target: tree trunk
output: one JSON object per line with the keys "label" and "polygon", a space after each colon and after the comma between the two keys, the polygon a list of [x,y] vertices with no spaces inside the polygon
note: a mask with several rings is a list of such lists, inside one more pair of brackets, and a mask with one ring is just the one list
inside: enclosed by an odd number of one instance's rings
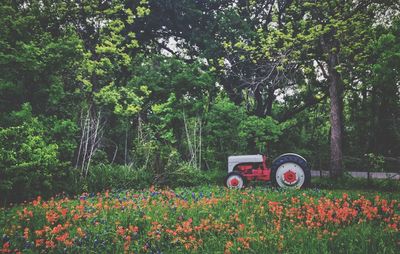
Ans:
{"label": "tree trunk", "polygon": [[257,87],[257,88],[254,92],[254,97],[256,101],[256,107],[254,112],[256,116],[263,117],[272,115],[272,107],[273,103],[275,100],[276,96],[274,95],[275,89],[276,88],[269,87],[265,88],[267,89],[267,97],[263,96],[263,93],[261,85]]}
{"label": "tree trunk", "polygon": [[328,65],[329,77],[329,84],[330,106],[330,118],[331,128],[330,147],[331,151],[330,164],[331,175],[334,179],[343,175],[343,166],[342,143],[343,138],[342,127],[342,121],[343,87],[342,81],[339,72],[334,68],[338,66],[338,57],[336,53],[331,53],[329,57]]}
{"label": "tree trunk", "polygon": [[274,93],[275,91],[275,89],[271,87],[269,87],[268,90],[268,96],[266,100],[266,111],[265,109],[266,114],[264,115],[271,116],[272,114],[272,110],[273,102],[274,102],[276,97]]}

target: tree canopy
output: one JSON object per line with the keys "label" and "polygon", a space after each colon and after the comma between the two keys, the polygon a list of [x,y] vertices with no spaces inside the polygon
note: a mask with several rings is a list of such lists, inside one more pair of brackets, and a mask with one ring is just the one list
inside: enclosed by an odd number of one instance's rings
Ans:
{"label": "tree canopy", "polygon": [[[69,184],[63,180],[80,183],[90,174],[91,168],[101,165],[129,165],[137,169],[147,169],[162,180],[166,173],[189,167],[194,170],[225,171],[227,156],[235,154],[267,153],[271,158],[285,152],[298,152],[305,156],[315,169],[329,169],[337,177],[349,169],[365,170],[378,164],[388,170],[397,167],[400,160],[400,26],[399,5],[393,1],[369,1],[229,0],[158,0],[54,1],[40,0],[3,0],[0,7],[0,190],[6,198],[25,197],[50,191],[58,192]],[[13,192],[21,187],[21,194]]]}

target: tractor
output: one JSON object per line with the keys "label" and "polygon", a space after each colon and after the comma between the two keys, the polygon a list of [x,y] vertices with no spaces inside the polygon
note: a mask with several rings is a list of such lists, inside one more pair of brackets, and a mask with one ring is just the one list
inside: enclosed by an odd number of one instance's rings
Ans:
{"label": "tractor", "polygon": [[225,179],[225,183],[226,187],[240,189],[246,187],[249,181],[271,181],[274,186],[285,188],[302,188],[306,187],[310,184],[311,174],[307,161],[300,155],[293,153],[285,153],[273,160],[270,167],[267,166],[267,156],[258,154],[254,155],[228,156],[228,174]]}

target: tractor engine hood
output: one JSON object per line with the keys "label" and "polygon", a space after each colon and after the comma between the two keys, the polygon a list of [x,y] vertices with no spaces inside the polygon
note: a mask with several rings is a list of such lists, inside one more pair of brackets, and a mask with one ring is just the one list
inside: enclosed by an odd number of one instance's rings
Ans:
{"label": "tractor engine hood", "polygon": [[263,156],[259,154],[257,155],[247,155],[233,156],[229,156],[228,159],[228,171],[229,173],[232,172],[235,166],[242,163],[262,163],[263,161]]}

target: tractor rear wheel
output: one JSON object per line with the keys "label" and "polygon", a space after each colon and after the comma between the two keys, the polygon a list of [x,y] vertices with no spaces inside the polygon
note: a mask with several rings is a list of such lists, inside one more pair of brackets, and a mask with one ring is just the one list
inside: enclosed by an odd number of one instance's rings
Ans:
{"label": "tractor rear wheel", "polygon": [[236,189],[240,189],[245,187],[246,182],[245,180],[240,174],[232,172],[233,173],[228,174],[226,178],[225,179],[225,186],[229,188]]}
{"label": "tractor rear wheel", "polygon": [[271,169],[271,180],[273,185],[278,187],[287,188],[303,188],[309,186],[311,179],[311,173],[308,164],[305,159],[298,155],[294,154],[284,154],[279,157],[273,161]]}

